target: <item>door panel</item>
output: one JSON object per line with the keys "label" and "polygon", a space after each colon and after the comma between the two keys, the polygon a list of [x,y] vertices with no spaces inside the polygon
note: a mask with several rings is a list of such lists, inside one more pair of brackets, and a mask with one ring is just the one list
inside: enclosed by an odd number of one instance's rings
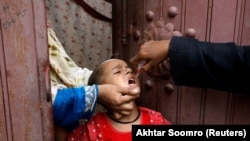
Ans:
{"label": "door panel", "polygon": [[[233,41],[240,45],[250,45],[249,19],[250,2],[243,0],[205,0],[203,1],[195,0],[120,0],[118,1],[113,1],[113,54],[119,54],[118,57],[128,61],[132,56],[136,54],[141,43],[148,40],[160,40],[169,38],[164,27],[174,26],[173,32],[183,36],[194,38],[205,41],[220,42],[229,42]],[[138,104],[144,106],[154,109],[163,113],[165,117],[175,124],[250,124],[250,106],[249,102],[250,96],[247,94],[236,94],[212,89],[188,87],[184,86],[175,86],[172,79],[166,80],[157,80],[146,75],[146,74],[140,75],[141,85],[143,89]],[[174,87],[174,91],[169,91],[168,86]]]}
{"label": "door panel", "polygon": [[[3,50],[2,48],[0,50],[0,73],[1,71],[0,76],[0,97],[1,95],[0,100],[0,137],[3,141],[7,141],[8,137],[7,131],[11,129],[7,127],[7,123],[11,122],[6,118],[5,114],[6,115],[9,115],[8,109],[6,113],[5,110],[5,109],[9,108],[7,107],[5,108],[4,104],[6,101],[6,99],[4,99],[6,96],[6,89],[3,88],[6,88],[6,79],[2,76],[5,76],[5,71],[3,70],[5,70],[3,66],[4,66],[4,62],[3,55],[4,57]],[[1,47],[2,47],[3,46],[2,35],[1,33],[0,36],[0,43]],[[2,31],[0,27],[0,32],[2,33]],[[1,19],[0,21],[1,23]]]}
{"label": "door panel", "polygon": [[12,141],[49,141],[53,140],[53,122],[52,117],[51,102],[48,98],[49,89],[49,80],[45,78],[48,73],[47,69],[49,65],[47,46],[47,36],[44,1],[31,1],[23,0],[15,1],[3,0],[0,2],[1,8],[0,15],[1,27],[0,32],[1,41],[0,52],[0,68],[1,74],[0,81],[1,95],[0,110],[1,114],[0,123],[1,123],[0,130],[1,128],[0,136],[1,140]]}
{"label": "door panel", "polygon": [[249,45],[250,43],[249,36],[250,38],[250,14],[249,10],[250,5],[250,1],[245,0],[240,3],[242,8],[240,9],[238,13],[239,13],[237,17],[241,22],[238,23],[240,24],[238,30],[239,28],[239,34],[238,32],[239,37],[237,38],[236,38],[238,42],[239,43],[243,45]]}

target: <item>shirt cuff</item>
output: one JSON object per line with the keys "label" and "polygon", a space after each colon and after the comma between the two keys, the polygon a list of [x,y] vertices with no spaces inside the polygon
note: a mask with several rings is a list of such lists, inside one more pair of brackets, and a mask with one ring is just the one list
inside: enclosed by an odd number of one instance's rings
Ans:
{"label": "shirt cuff", "polygon": [[98,97],[98,92],[99,94],[98,87],[97,85],[92,85],[94,86],[86,86],[85,89],[85,111],[84,111],[86,114],[86,118],[90,118],[93,113],[95,110],[96,105]]}

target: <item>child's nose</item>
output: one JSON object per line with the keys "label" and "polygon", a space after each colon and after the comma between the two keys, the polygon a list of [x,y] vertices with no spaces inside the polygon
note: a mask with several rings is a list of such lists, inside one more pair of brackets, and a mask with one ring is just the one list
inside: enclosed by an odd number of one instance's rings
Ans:
{"label": "child's nose", "polygon": [[127,74],[132,73],[133,73],[132,69],[131,68],[127,68]]}

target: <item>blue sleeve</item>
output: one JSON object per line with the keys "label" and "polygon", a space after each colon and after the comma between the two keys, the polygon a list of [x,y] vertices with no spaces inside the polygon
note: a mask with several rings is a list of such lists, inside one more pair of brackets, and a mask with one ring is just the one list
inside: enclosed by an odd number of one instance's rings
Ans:
{"label": "blue sleeve", "polygon": [[83,118],[88,119],[91,117],[94,111],[98,95],[98,87],[95,85],[91,86],[87,86],[72,88],[67,88],[59,89],[56,96],[55,100],[53,104],[53,111],[54,121],[56,125],[61,126],[67,129],[68,130],[72,130],[78,126],[79,120]]}

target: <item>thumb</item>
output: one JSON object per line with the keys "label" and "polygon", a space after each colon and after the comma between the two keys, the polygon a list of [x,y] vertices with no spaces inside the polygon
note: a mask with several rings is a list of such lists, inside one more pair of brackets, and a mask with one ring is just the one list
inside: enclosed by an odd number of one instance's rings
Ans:
{"label": "thumb", "polygon": [[140,61],[141,62],[146,60],[142,55],[138,53],[138,54],[133,57],[130,59],[130,63],[132,64],[135,69],[136,69]]}
{"label": "thumb", "polygon": [[133,96],[133,100],[134,99],[140,96],[140,88],[134,88],[132,89],[128,87],[122,87],[118,86],[117,92],[122,94],[124,98],[125,97],[129,99],[131,99]]}
{"label": "thumb", "polygon": [[116,86],[116,92],[121,94],[124,95],[130,95],[130,92],[129,87],[126,87]]}

